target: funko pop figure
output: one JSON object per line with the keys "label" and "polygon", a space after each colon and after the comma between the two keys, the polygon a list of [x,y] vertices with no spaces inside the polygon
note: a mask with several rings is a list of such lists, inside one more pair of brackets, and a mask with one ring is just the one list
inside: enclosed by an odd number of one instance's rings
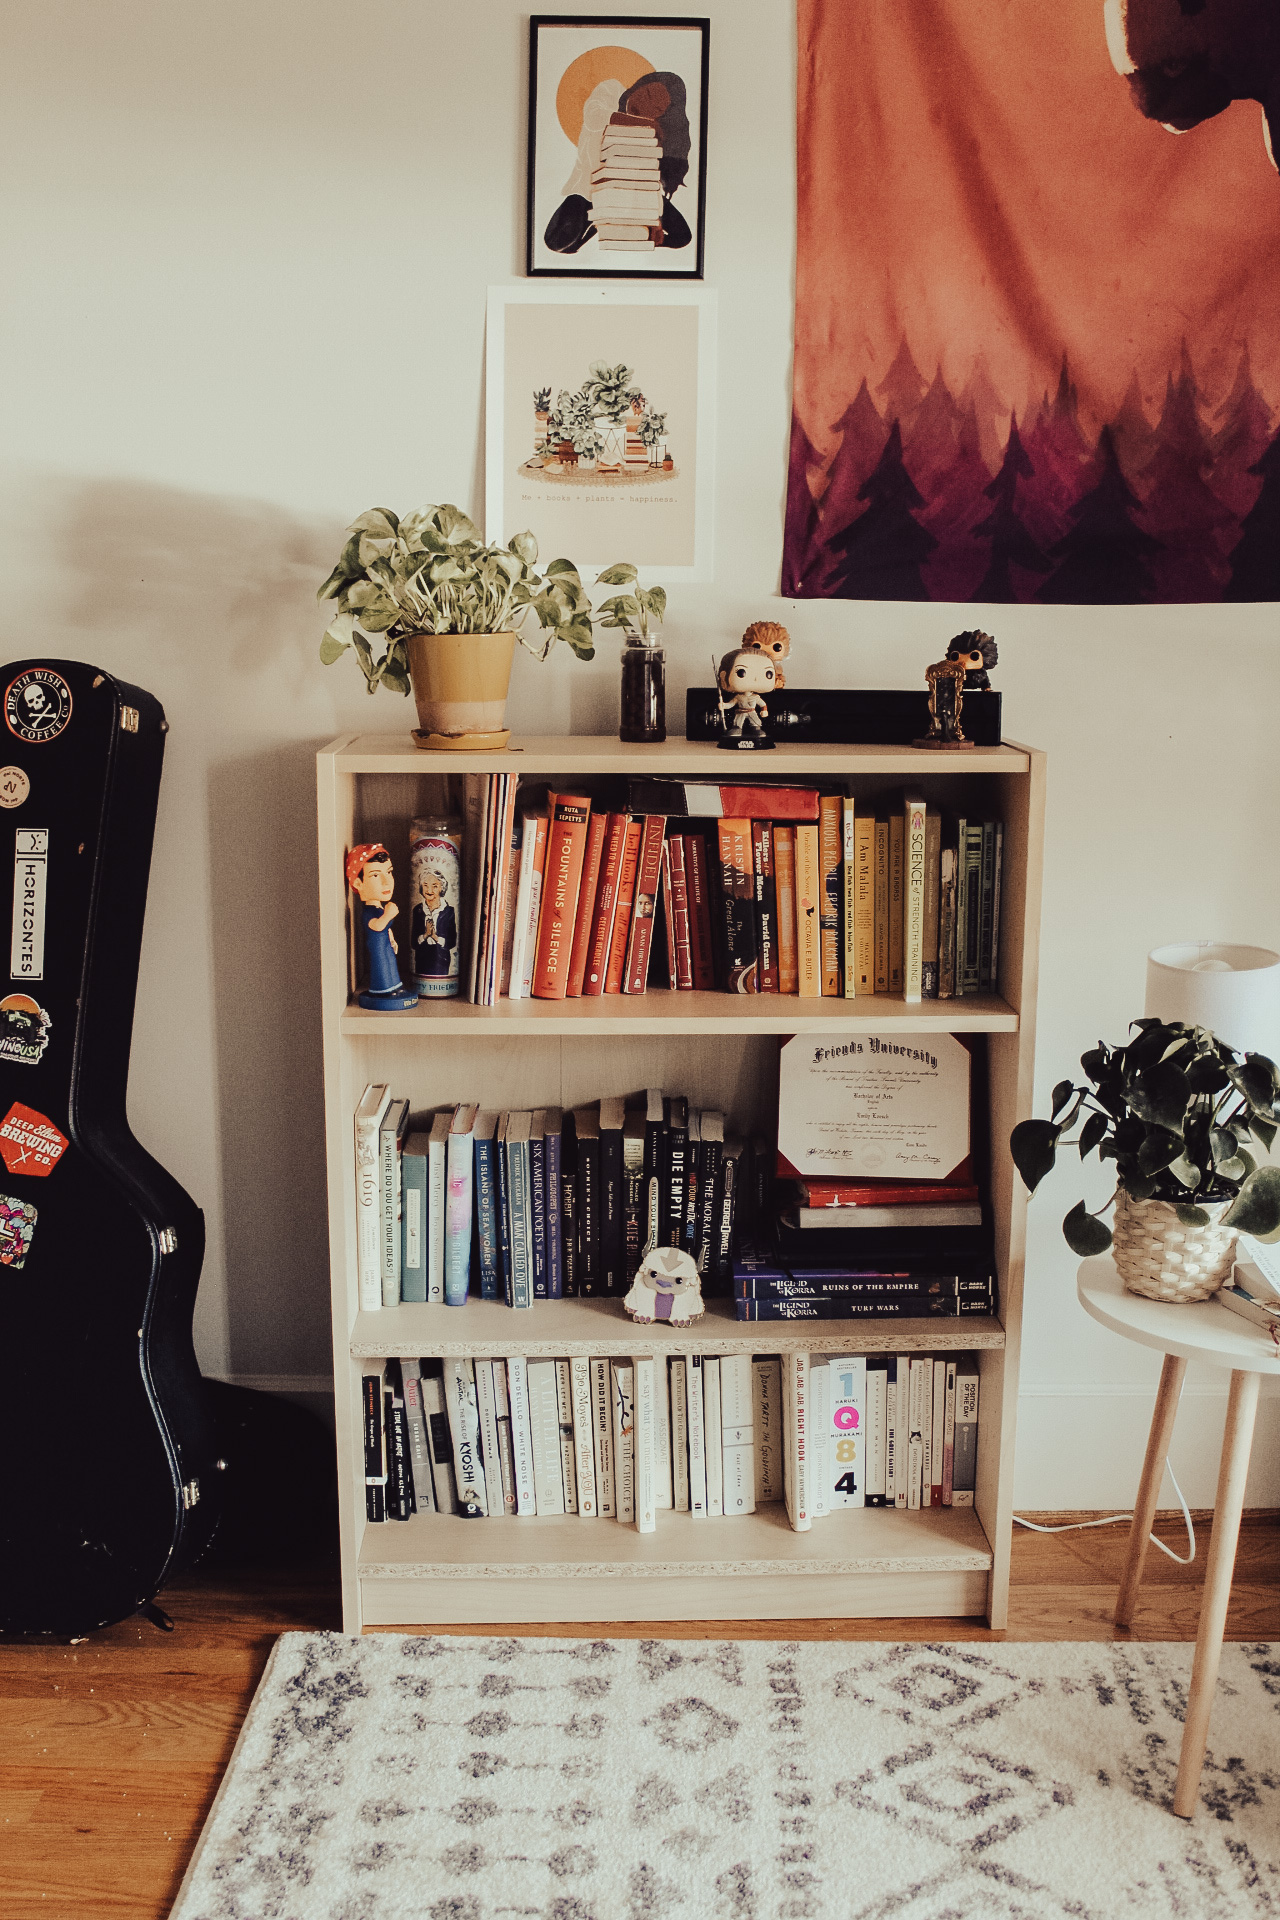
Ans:
{"label": "funko pop figure", "polygon": [[774,742],[765,735],[764,723],[769,715],[765,696],[776,687],[776,673],[770,655],[752,648],[742,647],[726,653],[721,659],[717,673],[720,719],[726,730],[718,745],[732,750],[773,748]]}
{"label": "funko pop figure", "polygon": [[963,688],[965,693],[990,690],[989,669],[995,666],[998,660],[998,647],[993,637],[977,630],[960,633],[949,644],[946,656],[948,662],[963,662],[966,669]]}
{"label": "funko pop figure", "polygon": [[345,870],[348,885],[361,903],[361,921],[364,927],[369,976],[367,989],[358,996],[360,1006],[372,1011],[404,1011],[418,1006],[417,991],[405,991],[396,957],[399,948],[389,927],[399,911],[393,899],[394,876],[390,855],[381,843],[364,843],[353,848],[346,857]]}
{"label": "funko pop figure", "polygon": [[741,643],[742,647],[768,655],[773,662],[775,675],[775,690],[782,690],[786,684],[782,663],[789,657],[791,646],[789,631],[777,622],[769,621],[759,621],[751,624],[744,632]]}

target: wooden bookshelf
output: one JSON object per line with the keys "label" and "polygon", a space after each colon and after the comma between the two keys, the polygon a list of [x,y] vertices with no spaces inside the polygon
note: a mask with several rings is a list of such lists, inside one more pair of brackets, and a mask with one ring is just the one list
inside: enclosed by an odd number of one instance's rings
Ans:
{"label": "wooden bookshelf", "polygon": [[[1006,1153],[1009,1130],[1031,1110],[1044,798],[1044,755],[1013,743],[952,756],[901,747],[785,747],[750,763],[679,739],[648,748],[624,746],[611,736],[516,738],[502,754],[423,753],[404,730],[340,736],[317,755],[325,1098],[344,1607],[346,1629],[460,1622],[984,1615],[997,1628],[1006,1619],[1026,1204]],[[360,1311],[356,1270],[352,1114],[367,1081],[386,1080],[419,1111],[470,1098],[495,1109],[572,1105],[657,1084],[726,1113],[739,1131],[771,1131],[776,1113],[778,1035],[818,1031],[954,1032],[981,1036],[1000,1298],[998,1319],[738,1323],[720,1301],[690,1330],[636,1327],[614,1301],[566,1299],[516,1314],[497,1302]],[[384,839],[397,857],[398,892],[406,886],[408,820],[443,805],[445,775],[506,770],[559,783],[642,776],[718,778],[723,783],[853,782],[860,797],[912,785],[931,803],[1005,820],[999,993],[909,1006],[895,995],[848,1001],[661,991],[572,1002],[426,1003],[402,1016],[365,1012],[352,1002],[351,941],[341,856],[357,840]],[[835,1512],[795,1535],[778,1505],[741,1518],[701,1520],[662,1510],[654,1536],[609,1520],[536,1518],[469,1521],[434,1514],[368,1527],[364,1512],[360,1377],[365,1359],[400,1354],[782,1352],[802,1348],[821,1353],[976,1350],[981,1377],[978,1482],[973,1510]]]}

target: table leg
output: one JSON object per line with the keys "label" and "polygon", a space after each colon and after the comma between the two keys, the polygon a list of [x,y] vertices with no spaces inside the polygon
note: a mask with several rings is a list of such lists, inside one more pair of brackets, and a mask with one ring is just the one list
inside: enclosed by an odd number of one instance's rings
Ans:
{"label": "table leg", "polygon": [[1127,1628],[1131,1624],[1136,1605],[1153,1522],[1187,1364],[1185,1359],[1169,1354],[1164,1359],[1130,1533],[1126,1560],[1114,1616],[1116,1624]]}
{"label": "table leg", "polygon": [[1258,1398],[1259,1376],[1253,1372],[1232,1371],[1210,1546],[1174,1800],[1174,1814],[1190,1820],[1196,1809],[1236,1553]]}

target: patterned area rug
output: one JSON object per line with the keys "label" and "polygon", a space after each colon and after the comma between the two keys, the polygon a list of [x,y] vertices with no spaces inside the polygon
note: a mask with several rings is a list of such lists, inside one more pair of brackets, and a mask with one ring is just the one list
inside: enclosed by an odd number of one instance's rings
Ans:
{"label": "patterned area rug", "polygon": [[1280,1647],[1226,1646],[1197,1818],[1185,1824],[1169,1812],[1192,1648],[1165,1644],[920,1644],[604,1641],[285,1634],[276,1646],[173,1914],[173,1920],[752,1920],[1099,1920],[1280,1915]]}

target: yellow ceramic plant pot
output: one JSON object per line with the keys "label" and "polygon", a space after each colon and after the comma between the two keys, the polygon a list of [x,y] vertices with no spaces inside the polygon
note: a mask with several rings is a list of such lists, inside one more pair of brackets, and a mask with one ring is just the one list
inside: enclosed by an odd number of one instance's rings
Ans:
{"label": "yellow ceramic plant pot", "polygon": [[510,631],[493,634],[422,633],[408,637],[405,642],[420,727],[413,736],[421,748],[469,750],[505,748],[510,736],[503,724],[516,635]]}

